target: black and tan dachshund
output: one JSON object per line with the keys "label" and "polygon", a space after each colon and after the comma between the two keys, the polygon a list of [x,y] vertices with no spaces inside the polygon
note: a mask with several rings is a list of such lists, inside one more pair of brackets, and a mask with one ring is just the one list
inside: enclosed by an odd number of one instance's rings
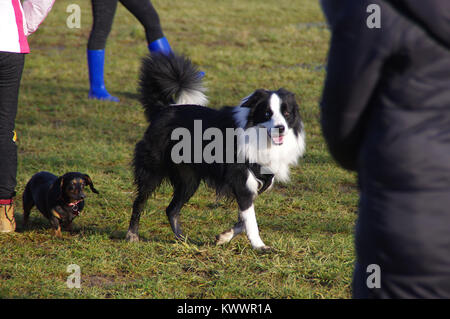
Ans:
{"label": "black and tan dachshund", "polygon": [[94,187],[92,180],[88,175],[77,172],[69,172],[59,177],[47,172],[39,172],[32,177],[27,184],[23,196],[23,201],[24,217],[23,224],[24,228],[27,226],[31,209],[34,205],[50,222],[56,237],[62,237],[61,230],[61,225],[65,230],[72,231],[72,220],[79,215],[83,209],[85,196],[84,187],[88,185],[94,193],[98,194],[98,192]]}

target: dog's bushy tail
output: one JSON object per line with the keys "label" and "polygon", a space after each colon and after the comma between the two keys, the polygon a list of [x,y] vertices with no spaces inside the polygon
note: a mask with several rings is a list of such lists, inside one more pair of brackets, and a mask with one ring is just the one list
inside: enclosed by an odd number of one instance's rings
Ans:
{"label": "dog's bushy tail", "polygon": [[203,87],[202,80],[202,76],[194,64],[187,57],[173,53],[167,56],[162,54],[152,54],[144,58],[142,62],[139,87],[140,99],[145,111],[145,115],[148,121],[163,108],[172,104],[185,104],[206,105],[208,101],[204,93],[207,90]]}

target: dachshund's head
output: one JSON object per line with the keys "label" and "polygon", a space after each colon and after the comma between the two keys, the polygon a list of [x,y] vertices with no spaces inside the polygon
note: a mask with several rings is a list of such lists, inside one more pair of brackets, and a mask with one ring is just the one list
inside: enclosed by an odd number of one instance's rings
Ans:
{"label": "dachshund's head", "polygon": [[65,174],[58,178],[56,182],[61,191],[61,196],[66,204],[71,204],[76,203],[84,199],[86,196],[84,191],[86,186],[89,186],[92,191],[97,194],[99,193],[94,187],[93,183],[89,175],[76,172],[70,172]]}

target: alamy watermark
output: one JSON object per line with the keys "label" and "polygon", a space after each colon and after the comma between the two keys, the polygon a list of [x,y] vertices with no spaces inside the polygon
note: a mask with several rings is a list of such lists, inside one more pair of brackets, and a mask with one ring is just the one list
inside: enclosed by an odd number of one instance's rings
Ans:
{"label": "alamy watermark", "polygon": [[249,129],[237,128],[226,128],[224,131],[216,127],[209,127],[203,131],[202,120],[194,120],[193,131],[183,127],[175,128],[171,134],[171,140],[176,142],[171,149],[171,159],[175,164],[186,163],[246,163],[244,162],[255,163],[264,162],[265,151],[271,147],[271,140],[280,145],[284,143],[285,135],[281,133],[279,127],[253,127]]}
{"label": "alamy watermark", "polygon": [[366,273],[367,273],[371,274],[367,277],[366,281],[366,285],[369,289],[380,288],[381,288],[381,269],[379,265],[375,264],[369,264],[366,269]]}
{"label": "alamy watermark", "polygon": [[69,289],[77,288],[81,288],[81,269],[79,265],[75,264],[71,264],[67,266],[66,272],[72,274],[67,277],[66,284]]}
{"label": "alamy watermark", "polygon": [[367,17],[366,22],[366,24],[369,29],[372,29],[377,28],[377,29],[381,28],[381,9],[379,5],[375,4],[369,4],[371,5],[367,6],[366,12],[371,14]]}
{"label": "alamy watermark", "polygon": [[66,24],[69,29],[74,29],[74,28],[78,29],[81,28],[81,9],[79,5],[77,4],[71,4],[67,6],[66,11],[66,12],[71,14],[66,18]]}

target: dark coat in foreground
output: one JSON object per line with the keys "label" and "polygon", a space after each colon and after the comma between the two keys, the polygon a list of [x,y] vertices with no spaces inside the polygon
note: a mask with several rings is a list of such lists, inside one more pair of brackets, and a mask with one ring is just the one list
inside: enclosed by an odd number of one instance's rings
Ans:
{"label": "dark coat in foreground", "polygon": [[[438,0],[425,1],[405,0],[340,1],[339,10],[325,10],[332,29],[332,36],[325,87],[323,93],[321,121],[324,135],[333,156],[342,167],[358,172],[360,191],[359,215],[355,235],[357,258],[354,276],[353,293],[356,298],[374,297],[383,298],[450,298],[450,1]],[[378,4],[381,10],[381,28],[368,28],[366,22],[371,13],[366,11],[370,4]],[[372,275],[371,264],[379,265],[380,288],[368,288],[367,281],[378,286]]]}

